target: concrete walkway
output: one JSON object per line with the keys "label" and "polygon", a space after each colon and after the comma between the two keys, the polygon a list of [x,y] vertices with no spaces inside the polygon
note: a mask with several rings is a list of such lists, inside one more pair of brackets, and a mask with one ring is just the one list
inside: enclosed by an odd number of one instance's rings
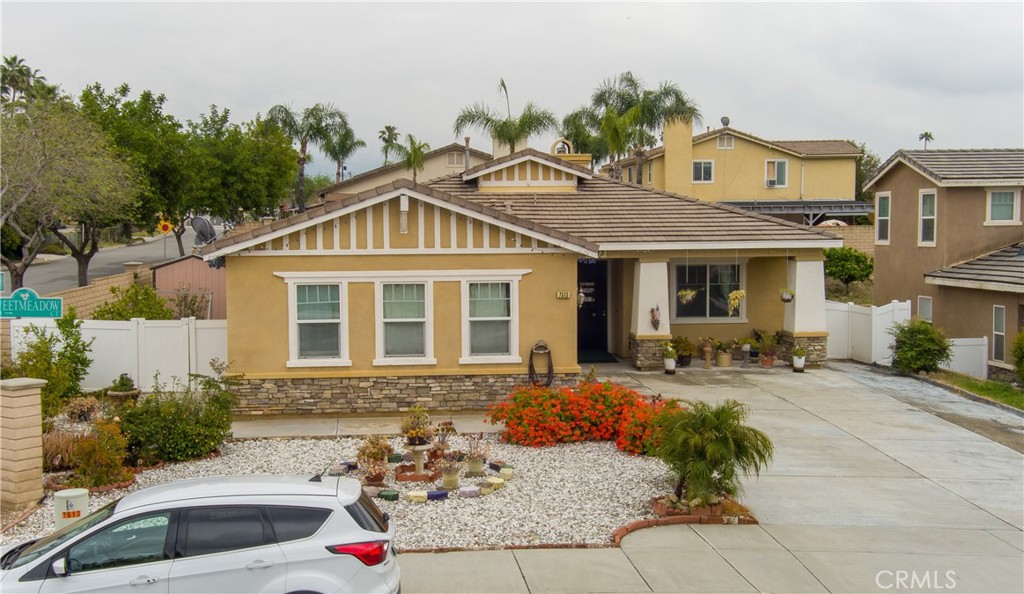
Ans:
{"label": "concrete walkway", "polygon": [[[1024,457],[1019,453],[1024,440],[1022,417],[954,396],[943,390],[913,379],[894,376],[855,364],[831,363],[829,368],[796,375],[787,368],[708,370],[690,369],[674,376],[636,372],[615,364],[598,366],[599,376],[667,397],[719,401],[732,397],[752,406],[751,423],[769,434],[776,445],[776,460],[760,478],[746,480],[742,499],[762,521],[758,526],[676,526],[645,529],[626,536],[620,548],[511,550],[400,555],[404,592],[990,592],[1024,592]],[[324,421],[323,434],[339,435],[356,429],[351,420]],[[384,421],[362,421],[385,430]],[[1011,448],[985,436],[996,435]],[[322,421],[300,421],[306,427]]]}

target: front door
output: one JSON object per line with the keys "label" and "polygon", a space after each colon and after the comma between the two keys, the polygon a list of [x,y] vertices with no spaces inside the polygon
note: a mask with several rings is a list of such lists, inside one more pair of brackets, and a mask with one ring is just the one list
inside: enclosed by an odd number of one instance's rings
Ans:
{"label": "front door", "polygon": [[577,274],[579,286],[585,297],[583,304],[578,310],[578,330],[577,349],[580,362],[592,362],[595,354],[603,359],[608,357],[607,281],[608,277],[607,260],[580,259]]}

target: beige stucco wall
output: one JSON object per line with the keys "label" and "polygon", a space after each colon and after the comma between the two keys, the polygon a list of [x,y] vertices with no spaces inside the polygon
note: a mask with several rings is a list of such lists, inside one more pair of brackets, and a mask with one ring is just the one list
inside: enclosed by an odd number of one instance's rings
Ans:
{"label": "beige stucco wall", "polygon": [[[229,257],[227,263],[228,317],[228,355],[232,372],[242,373],[251,378],[328,377],[525,373],[531,348],[536,341],[543,340],[550,345],[557,373],[574,373],[579,371],[576,359],[576,308],[574,299],[556,299],[556,291],[566,291],[575,296],[576,282],[576,254],[486,254],[482,255],[362,256],[329,256]],[[372,282],[351,282],[342,302],[347,311],[351,367],[286,368],[289,356],[288,299],[286,282],[273,274],[279,271],[415,271],[453,269],[530,269],[519,283],[519,354],[523,359],[522,364],[483,365],[460,365],[462,328],[460,281],[439,280],[434,282],[434,344],[436,365],[397,366],[374,366],[375,346],[374,291]]]}
{"label": "beige stucco wall", "polygon": [[1013,343],[1017,336],[1024,328],[1024,295],[1020,294],[960,288],[935,286],[937,296],[933,298],[933,323],[944,330],[949,338],[971,338],[988,337],[990,347],[989,358],[993,359],[993,306],[1000,305],[1005,308],[1005,345],[1001,360],[1008,365],[1013,365],[1011,350]]}

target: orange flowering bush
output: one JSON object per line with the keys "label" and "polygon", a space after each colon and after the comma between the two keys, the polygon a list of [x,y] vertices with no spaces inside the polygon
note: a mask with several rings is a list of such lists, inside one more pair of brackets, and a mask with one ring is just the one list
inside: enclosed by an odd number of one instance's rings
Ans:
{"label": "orange flowering bush", "polygon": [[653,418],[667,405],[663,403],[655,405],[633,390],[611,383],[584,382],[572,387],[518,387],[502,402],[492,405],[489,414],[489,423],[504,423],[505,427],[501,437],[507,442],[535,447],[551,446],[560,443],[615,440],[618,448],[629,453],[647,453],[652,449],[645,444],[652,436]]}
{"label": "orange flowering bush", "polygon": [[646,399],[637,405],[626,410],[620,419],[617,431],[616,445],[618,449],[634,455],[653,455],[659,444],[659,438],[658,423],[661,416],[666,412],[678,411],[680,407],[678,403],[672,400],[666,401],[658,397],[650,400]]}

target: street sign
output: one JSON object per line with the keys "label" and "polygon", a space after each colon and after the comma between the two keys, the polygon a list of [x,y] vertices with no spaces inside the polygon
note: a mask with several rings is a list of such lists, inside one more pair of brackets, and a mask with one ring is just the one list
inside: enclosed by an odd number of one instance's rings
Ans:
{"label": "street sign", "polygon": [[170,233],[174,229],[174,225],[170,222],[165,220],[160,220],[156,229],[160,232],[165,236]]}
{"label": "street sign", "polygon": [[29,288],[19,288],[9,297],[0,298],[0,318],[58,318],[62,317],[62,298],[40,298],[35,291]]}

